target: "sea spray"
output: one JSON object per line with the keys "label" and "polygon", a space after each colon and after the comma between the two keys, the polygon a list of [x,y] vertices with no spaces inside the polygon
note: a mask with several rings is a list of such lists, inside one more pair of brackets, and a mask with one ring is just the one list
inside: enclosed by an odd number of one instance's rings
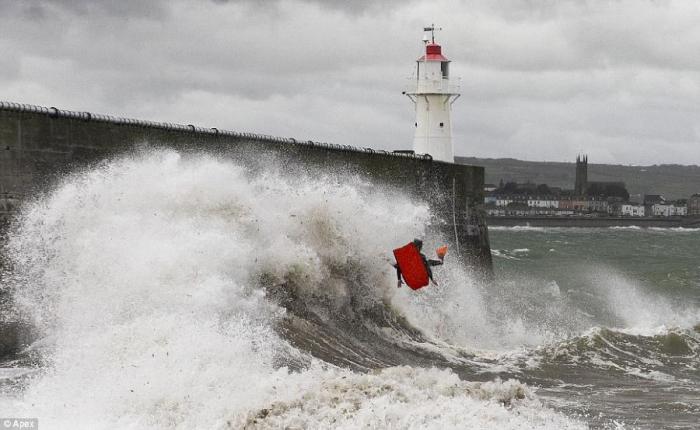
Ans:
{"label": "sea spray", "polygon": [[[335,309],[384,303],[396,293],[387,251],[408,238],[421,235],[430,215],[427,207],[400,195],[384,193],[356,178],[286,178],[270,171],[254,173],[235,164],[206,156],[186,156],[170,151],[145,152],[104,163],[98,168],[72,174],[45,196],[24,206],[5,250],[11,261],[14,306],[35,326],[38,339],[35,345],[45,361],[38,372],[28,379],[21,395],[2,398],[2,410],[17,416],[38,416],[43,426],[54,428],[230,428],[301,423],[313,428],[330,425],[415,426],[442,428],[469,420],[475,428],[488,428],[496,421],[503,429],[531,425],[554,428],[580,426],[543,407],[514,382],[494,382],[487,390],[458,380],[453,372],[414,368],[390,370],[372,376],[339,369],[290,344],[276,326],[290,312],[273,299],[279,289],[293,289],[295,298],[309,301],[307,310],[332,321]],[[306,394],[346,386],[333,396],[361,402],[356,409],[335,409],[325,400]],[[412,414],[400,414],[410,398],[422,405]],[[384,413],[373,407],[380,400]]]}

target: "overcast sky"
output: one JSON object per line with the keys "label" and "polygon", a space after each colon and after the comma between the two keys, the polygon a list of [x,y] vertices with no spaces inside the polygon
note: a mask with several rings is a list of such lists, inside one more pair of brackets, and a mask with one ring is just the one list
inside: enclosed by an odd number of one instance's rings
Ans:
{"label": "overcast sky", "polygon": [[401,94],[421,52],[422,27],[433,22],[444,29],[436,35],[451,63],[451,75],[461,77],[461,98],[452,106],[456,155],[570,161],[580,152],[588,153],[591,163],[650,164],[665,163],[700,164],[700,2],[655,0],[372,1],[252,0],[242,1],[184,0],[164,1],[120,0],[0,0],[0,99],[146,119],[262,133],[382,149],[411,148],[414,117],[412,102]]}

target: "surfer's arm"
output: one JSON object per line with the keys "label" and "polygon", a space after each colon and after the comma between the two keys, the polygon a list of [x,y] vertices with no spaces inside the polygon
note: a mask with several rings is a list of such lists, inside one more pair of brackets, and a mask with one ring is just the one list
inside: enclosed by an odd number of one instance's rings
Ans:
{"label": "surfer's arm", "polygon": [[434,266],[443,265],[443,260],[436,260],[428,259],[427,262],[429,266]]}

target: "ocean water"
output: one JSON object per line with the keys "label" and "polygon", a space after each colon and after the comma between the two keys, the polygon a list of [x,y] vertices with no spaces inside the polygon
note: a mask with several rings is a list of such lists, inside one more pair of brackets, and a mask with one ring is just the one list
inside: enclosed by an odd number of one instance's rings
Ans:
{"label": "ocean water", "polygon": [[6,261],[1,287],[7,298],[2,318],[22,321],[31,328],[31,346],[0,364],[0,416],[37,417],[42,428],[139,429],[241,428],[550,429],[697,428],[700,411],[700,267],[700,231],[619,229],[491,229],[496,281],[484,285],[450,253],[435,274],[441,285],[417,291],[396,288],[390,249],[422,235],[429,250],[439,246],[443,239],[424,235],[431,216],[426,205],[353,176],[314,172],[286,174],[283,161],[267,160],[263,169],[252,169],[245,162],[164,150],[143,151],[73,174],[25,206],[12,225],[2,253]]}
{"label": "ocean water", "polygon": [[491,228],[492,249],[499,279],[496,286],[509,301],[521,303],[525,324],[552,334],[553,341],[540,343],[526,355],[526,359],[534,359],[536,365],[524,371],[540,383],[539,397],[550,399],[569,415],[582,413],[594,427],[606,419],[626,424],[625,428],[700,428],[700,248],[700,229],[618,228],[516,228]]}

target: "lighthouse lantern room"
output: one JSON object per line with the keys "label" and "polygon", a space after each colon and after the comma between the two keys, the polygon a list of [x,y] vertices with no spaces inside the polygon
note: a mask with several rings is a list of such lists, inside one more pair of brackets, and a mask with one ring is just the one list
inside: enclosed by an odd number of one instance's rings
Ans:
{"label": "lighthouse lantern room", "polygon": [[415,120],[414,151],[418,154],[430,154],[434,160],[449,162],[454,162],[454,152],[451,135],[451,106],[459,96],[459,80],[451,79],[449,73],[449,60],[442,55],[441,46],[435,42],[435,31],[440,29],[432,25],[424,28],[424,55],[417,59],[416,74],[409,88],[405,93],[413,102],[415,106]]}

